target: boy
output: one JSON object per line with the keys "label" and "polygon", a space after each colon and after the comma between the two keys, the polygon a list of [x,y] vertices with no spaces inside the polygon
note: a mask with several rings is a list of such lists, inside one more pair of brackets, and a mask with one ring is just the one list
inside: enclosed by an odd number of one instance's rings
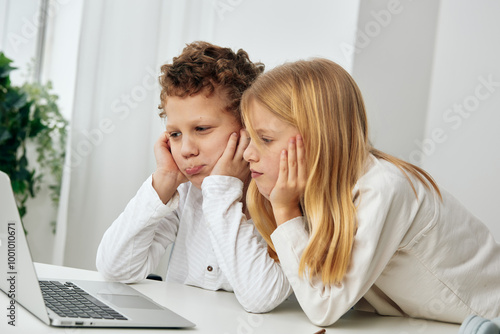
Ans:
{"label": "boy", "polygon": [[[246,215],[245,194],[249,179],[248,165],[243,158],[243,152],[250,142],[242,127],[239,104],[242,94],[264,69],[264,65],[250,61],[246,52],[241,49],[237,52],[204,42],[195,42],[186,46],[181,55],[161,68],[161,117],[166,117],[166,132],[161,135],[154,147],[157,169],[145,182],[123,212],[105,233],[97,252],[97,268],[107,279],[125,282],[134,282],[144,279],[158,264],[168,245],[174,243],[166,280],[213,290],[221,289],[234,292],[242,307],[249,312],[266,312],[272,310],[291,294],[292,290],[278,263],[269,256],[266,244]],[[276,294],[276,286],[281,286]]]}

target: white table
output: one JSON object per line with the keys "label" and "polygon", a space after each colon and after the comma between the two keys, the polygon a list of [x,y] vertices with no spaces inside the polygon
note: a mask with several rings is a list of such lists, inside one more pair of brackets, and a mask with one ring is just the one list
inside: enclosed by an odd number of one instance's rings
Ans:
{"label": "white table", "polygon": [[[37,318],[20,306],[17,309],[17,327],[7,325],[6,310],[9,300],[7,296],[0,292],[0,304],[5,316],[1,316],[0,333],[25,333],[29,334],[48,333],[147,333],[172,332],[193,333],[234,334],[280,334],[285,333],[312,334],[322,329],[311,324],[296,301],[288,300],[271,312],[266,314],[253,314],[245,312],[238,303],[233,293],[219,291],[215,292],[178,284],[147,280],[131,286],[161,304],[196,324],[196,328],[185,330],[128,329],[68,328],[55,328],[47,326]],[[391,333],[404,334],[422,333],[429,334],[458,334],[459,325],[397,317],[384,317],[369,313],[354,311],[350,311],[335,324],[325,329],[327,333],[360,333],[387,334]],[[35,265],[39,277],[87,280],[104,280],[98,272],[37,263]]]}

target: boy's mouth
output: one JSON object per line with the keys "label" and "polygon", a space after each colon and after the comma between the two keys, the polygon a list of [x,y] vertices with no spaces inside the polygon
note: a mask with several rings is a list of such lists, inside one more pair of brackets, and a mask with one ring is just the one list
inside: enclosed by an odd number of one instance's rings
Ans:
{"label": "boy's mouth", "polygon": [[204,165],[197,165],[199,166],[190,167],[185,169],[186,174],[191,175],[195,175],[197,174],[203,169]]}

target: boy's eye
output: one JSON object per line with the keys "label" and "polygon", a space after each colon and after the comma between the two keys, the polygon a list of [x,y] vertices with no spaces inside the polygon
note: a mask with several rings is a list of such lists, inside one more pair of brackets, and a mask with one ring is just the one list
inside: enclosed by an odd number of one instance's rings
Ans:
{"label": "boy's eye", "polygon": [[202,132],[210,129],[210,127],[206,126],[198,126],[197,128],[196,126],[196,131],[198,132]]}
{"label": "boy's eye", "polygon": [[174,138],[176,138],[180,136],[180,132],[170,132],[169,135],[169,137],[173,139]]}

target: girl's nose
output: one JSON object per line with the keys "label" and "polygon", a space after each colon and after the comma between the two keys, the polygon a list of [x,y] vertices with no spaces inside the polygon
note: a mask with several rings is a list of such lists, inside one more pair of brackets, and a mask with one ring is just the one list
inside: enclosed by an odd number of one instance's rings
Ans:
{"label": "girl's nose", "polygon": [[254,145],[253,141],[250,141],[249,145],[248,145],[243,154],[243,158],[248,162],[257,162],[258,160],[258,153],[254,146]]}

